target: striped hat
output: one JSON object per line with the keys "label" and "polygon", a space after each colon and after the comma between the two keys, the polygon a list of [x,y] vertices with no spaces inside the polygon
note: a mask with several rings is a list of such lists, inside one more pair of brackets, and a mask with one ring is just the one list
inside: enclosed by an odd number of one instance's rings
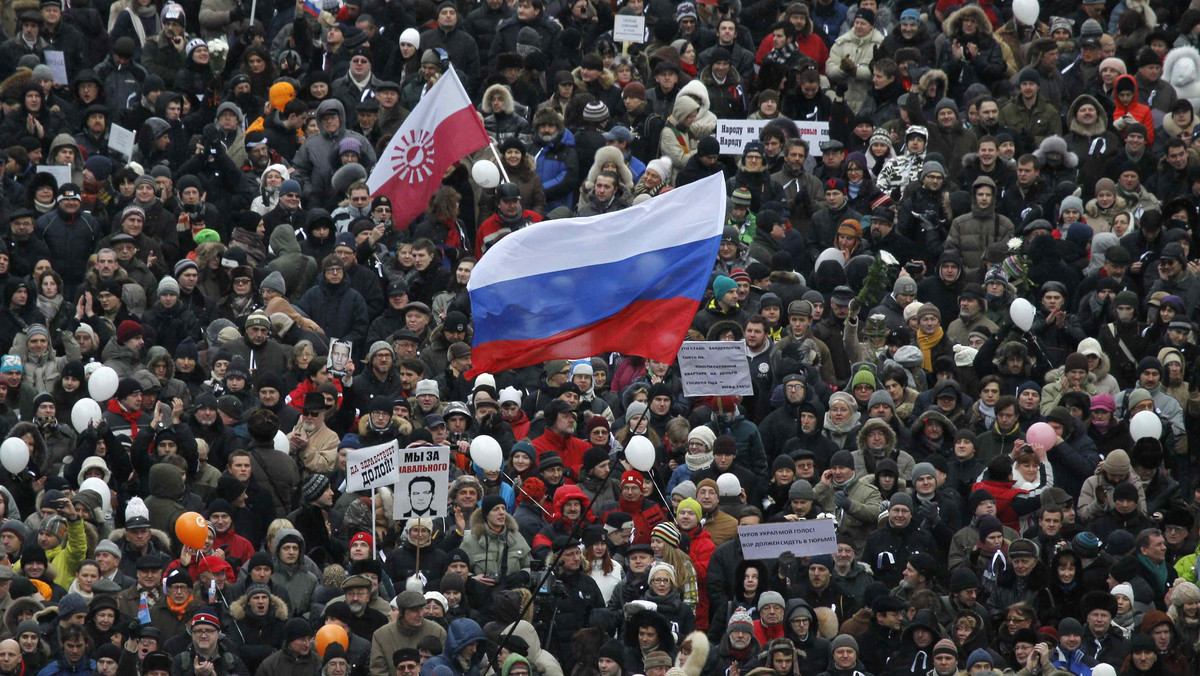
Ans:
{"label": "striped hat", "polygon": [[681,536],[678,529],[672,524],[668,522],[663,522],[654,527],[651,534],[652,537],[658,537],[668,543],[673,547],[678,548],[680,542]]}

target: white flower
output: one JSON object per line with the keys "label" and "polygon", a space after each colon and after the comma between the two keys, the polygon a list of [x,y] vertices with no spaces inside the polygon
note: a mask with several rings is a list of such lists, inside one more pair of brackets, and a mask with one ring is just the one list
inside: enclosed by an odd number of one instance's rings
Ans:
{"label": "white flower", "polygon": [[1008,249],[1013,252],[1019,251],[1024,241],[1020,238],[1015,237],[1009,239],[1007,243]]}

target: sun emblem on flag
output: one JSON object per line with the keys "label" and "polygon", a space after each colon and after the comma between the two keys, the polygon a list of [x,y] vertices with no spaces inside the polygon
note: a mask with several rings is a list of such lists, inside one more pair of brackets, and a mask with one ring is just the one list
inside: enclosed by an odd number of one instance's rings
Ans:
{"label": "sun emblem on flag", "polygon": [[425,130],[413,129],[404,134],[393,147],[391,155],[392,170],[398,179],[408,182],[414,183],[426,180],[433,175],[433,159],[434,155],[433,134]]}

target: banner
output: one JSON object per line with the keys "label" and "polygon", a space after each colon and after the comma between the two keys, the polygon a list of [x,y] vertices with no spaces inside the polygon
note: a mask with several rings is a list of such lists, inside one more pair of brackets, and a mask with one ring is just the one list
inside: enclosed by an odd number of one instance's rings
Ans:
{"label": "banner", "polygon": [[744,395],[750,396],[754,394],[744,341],[685,341],[680,347],[676,357],[680,370],[684,396],[690,397],[705,396]]}
{"label": "banner", "polygon": [[398,478],[395,482],[394,493],[393,519],[404,520],[411,518],[434,518],[446,516],[450,463],[449,459],[450,451],[447,446],[399,449],[397,453],[400,458],[398,469]]}
{"label": "banner", "polygon": [[[746,144],[759,139],[762,128],[768,124],[770,120],[743,120],[721,119],[717,123],[716,135],[720,148],[720,153],[726,155],[741,155]],[[809,143],[810,156],[817,157],[822,155],[820,144],[829,141],[829,122],[799,121],[794,122],[800,133],[800,137]]]}
{"label": "banner", "polygon": [[744,558],[748,560],[773,559],[786,552],[790,552],[799,557],[833,554],[837,551],[836,529],[834,519],[811,519],[798,521],[738,527],[738,533]]}
{"label": "banner", "polygon": [[398,445],[395,440],[389,443],[358,449],[347,450],[346,491],[356,491],[372,489],[395,484],[398,464]]}

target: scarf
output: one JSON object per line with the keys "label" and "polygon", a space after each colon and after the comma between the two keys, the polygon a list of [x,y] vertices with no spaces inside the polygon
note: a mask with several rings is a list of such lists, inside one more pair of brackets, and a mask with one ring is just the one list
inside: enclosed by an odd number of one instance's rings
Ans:
{"label": "scarf", "polygon": [[978,405],[978,409],[984,421],[985,427],[991,427],[995,420],[995,412],[993,407],[985,404],[981,400]]}
{"label": "scarf", "polygon": [[35,421],[39,431],[45,439],[46,437],[55,430],[58,424],[57,418],[52,416],[47,418],[37,417]]}
{"label": "scarf", "polygon": [[1152,563],[1145,555],[1139,553],[1137,557],[1141,564],[1154,575],[1157,589],[1165,590],[1167,581],[1167,569],[1165,561],[1157,564]]}
{"label": "scarf", "polygon": [[917,340],[918,346],[921,350],[923,357],[923,366],[925,370],[931,372],[933,371],[932,356],[932,350],[943,338],[944,333],[942,328],[939,326],[934,334],[925,334],[918,331]]}
{"label": "scarf", "polygon": [[63,303],[63,297],[61,293],[53,298],[44,297],[44,295],[38,294],[36,303],[38,309],[46,320],[48,324],[56,317]]}
{"label": "scarf", "polygon": [[194,599],[193,595],[190,593],[186,600],[186,601],[178,605],[173,602],[170,597],[166,597],[166,604],[169,609],[177,618],[182,619]]}
{"label": "scarf", "polygon": [[693,473],[710,467],[714,460],[714,455],[712,451],[698,454],[685,454],[684,458],[687,466]]}
{"label": "scarf", "polygon": [[138,421],[142,415],[141,411],[136,411],[132,412],[126,411],[117,399],[110,399],[107,406],[109,411],[118,415],[127,421],[130,425],[131,438],[136,438],[138,431]]}

